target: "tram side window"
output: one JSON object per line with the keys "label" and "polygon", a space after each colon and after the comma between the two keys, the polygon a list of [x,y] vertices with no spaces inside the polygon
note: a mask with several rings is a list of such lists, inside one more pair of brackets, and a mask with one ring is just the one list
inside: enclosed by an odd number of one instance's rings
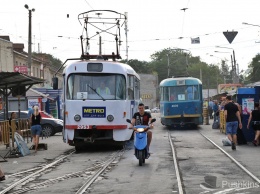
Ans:
{"label": "tram side window", "polygon": [[170,97],[169,92],[169,87],[162,87],[161,90],[161,100],[164,101],[169,101]]}
{"label": "tram side window", "polygon": [[126,99],[126,83],[125,78],[121,75],[117,75],[116,78],[116,99],[118,99],[118,98],[123,100]]}
{"label": "tram side window", "polygon": [[197,100],[199,95],[198,94],[198,86],[196,85],[197,86],[191,85],[193,86],[187,86],[186,92],[187,94],[187,99],[190,100]]}
{"label": "tram side window", "polygon": [[77,92],[78,92],[80,88],[79,81],[78,77],[74,75],[71,75],[68,80],[67,94],[67,98],[70,99],[76,99]]}
{"label": "tram side window", "polygon": [[71,75],[68,80],[67,89],[67,99],[72,99],[73,95],[73,83],[74,77],[75,76]]}
{"label": "tram side window", "polygon": [[137,79],[137,77],[135,77],[135,88],[134,93],[135,99],[140,99],[140,80]]}
{"label": "tram side window", "polygon": [[130,75],[128,75],[128,85],[127,83],[128,87],[128,99],[130,100],[134,100],[134,76]]}

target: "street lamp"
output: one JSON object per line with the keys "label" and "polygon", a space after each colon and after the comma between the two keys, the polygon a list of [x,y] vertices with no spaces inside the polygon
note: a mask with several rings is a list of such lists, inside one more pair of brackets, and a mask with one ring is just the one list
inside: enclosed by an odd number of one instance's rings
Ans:
{"label": "street lamp", "polygon": [[218,48],[232,49],[233,53],[233,58],[232,60],[232,56],[231,54],[232,69],[232,70],[234,73],[233,83],[239,83],[238,75],[237,74],[237,70],[239,70],[238,64],[236,64],[235,53],[234,49],[228,47],[216,46]]}
{"label": "street lamp", "polygon": [[29,9],[29,7],[26,3],[24,7],[27,9],[28,9],[29,13],[29,25],[28,40],[28,75],[31,76],[31,65],[32,61],[31,52],[31,43],[32,45],[31,41],[31,37],[32,39],[31,34],[31,24],[32,10],[34,13],[35,9],[33,8],[34,9]]}

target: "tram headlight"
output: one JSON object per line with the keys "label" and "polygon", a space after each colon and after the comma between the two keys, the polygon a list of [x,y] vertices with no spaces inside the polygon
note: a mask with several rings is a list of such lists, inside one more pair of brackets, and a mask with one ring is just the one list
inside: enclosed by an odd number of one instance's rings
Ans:
{"label": "tram headlight", "polygon": [[111,122],[115,119],[114,118],[113,115],[108,115],[107,118],[108,121]]}
{"label": "tram headlight", "polygon": [[77,114],[77,115],[74,116],[74,120],[76,121],[80,121],[81,120],[81,116]]}

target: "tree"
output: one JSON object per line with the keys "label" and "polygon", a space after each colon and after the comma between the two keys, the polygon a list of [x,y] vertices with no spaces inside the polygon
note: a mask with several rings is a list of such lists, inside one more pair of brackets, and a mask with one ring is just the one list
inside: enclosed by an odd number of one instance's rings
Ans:
{"label": "tree", "polygon": [[259,78],[260,70],[260,54],[257,54],[252,60],[252,61],[249,65],[248,67],[251,69],[248,76],[245,79],[245,83],[250,83],[260,81],[260,76]]}
{"label": "tree", "polygon": [[61,60],[54,57],[50,54],[44,53],[33,53],[33,56],[42,60],[49,65],[50,68],[55,71],[63,64]]}
{"label": "tree", "polygon": [[144,61],[140,61],[136,59],[132,59],[127,61],[126,60],[122,60],[119,62],[126,63],[132,67],[137,73],[143,73],[148,74],[152,73],[152,69],[150,68],[150,64],[148,62]]}
{"label": "tree", "polygon": [[151,55],[152,60],[151,64],[151,68],[158,73],[158,76],[159,82],[163,80],[164,79],[168,78],[168,73],[170,77],[183,75],[187,75],[187,70],[189,62],[190,55],[187,53],[182,49],[178,49],[166,48],[168,49],[164,49],[161,51],[155,52],[155,53]]}

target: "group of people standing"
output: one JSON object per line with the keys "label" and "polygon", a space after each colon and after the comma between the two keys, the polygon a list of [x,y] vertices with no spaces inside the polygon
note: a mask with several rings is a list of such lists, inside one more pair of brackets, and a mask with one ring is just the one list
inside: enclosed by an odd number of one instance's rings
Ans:
{"label": "group of people standing", "polygon": [[[224,115],[226,123],[226,130],[227,138],[230,140],[231,144],[232,150],[236,150],[236,146],[238,142],[238,138],[244,139],[240,141],[246,142],[245,138],[241,129],[242,129],[242,121],[243,115],[242,110],[240,105],[232,100],[231,96],[227,96],[225,100],[220,103],[216,100],[211,102],[213,102],[210,109],[212,109],[214,122],[219,121],[219,113],[222,109],[224,111]],[[255,103],[254,104],[254,110],[251,111],[250,114],[247,125],[247,129],[249,129],[252,123],[252,127],[255,132],[255,137],[252,143],[256,146],[260,144],[260,112],[259,103],[257,102]],[[210,107],[210,102],[209,105]]]}

